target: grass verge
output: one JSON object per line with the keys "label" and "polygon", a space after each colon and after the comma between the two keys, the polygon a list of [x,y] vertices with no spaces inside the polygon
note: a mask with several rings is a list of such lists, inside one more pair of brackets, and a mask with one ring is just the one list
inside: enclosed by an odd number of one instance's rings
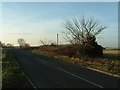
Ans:
{"label": "grass verge", "polygon": [[11,49],[3,49],[3,54],[4,56],[2,60],[2,88],[32,88],[32,86],[28,81],[25,75],[25,74],[21,69],[15,58],[14,54]]}
{"label": "grass verge", "polygon": [[54,58],[57,58],[64,61],[74,64],[80,64],[78,65],[82,66],[96,70],[95,69],[97,70],[95,71],[102,71],[110,75],[120,77],[120,60],[110,60],[103,58],[92,58],[86,57],[78,59],[80,58],[71,58],[67,56],[64,56],[58,55],[54,53],[44,52],[39,51],[41,50],[33,50],[33,52],[44,55]]}

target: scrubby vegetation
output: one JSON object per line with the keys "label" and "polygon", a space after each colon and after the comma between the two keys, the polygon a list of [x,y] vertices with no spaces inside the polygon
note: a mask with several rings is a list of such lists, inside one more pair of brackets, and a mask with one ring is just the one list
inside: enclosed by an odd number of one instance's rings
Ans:
{"label": "scrubby vegetation", "polygon": [[3,54],[4,56],[2,60],[2,87],[5,88],[32,88],[32,85],[28,82],[27,78],[26,78],[24,73],[19,66],[19,64],[18,64],[12,51],[13,50],[7,49],[5,50],[3,50]]}
{"label": "scrubby vegetation", "polygon": [[[95,69],[106,72],[113,74],[115,74],[119,76],[120,74],[120,61],[117,57],[117,59],[112,58],[110,59],[107,57],[106,56],[105,50],[104,49],[103,57],[92,57],[84,56],[80,56],[78,55],[77,57],[77,52],[75,55],[75,51],[73,47],[72,49],[72,46],[68,45],[63,45],[58,47],[48,46],[42,46],[33,50],[33,52],[35,52],[41,54],[46,55],[50,57],[59,58],[57,59],[63,60],[67,62],[69,62],[73,64],[79,64],[79,65]],[[113,54],[108,54],[111,55]]]}

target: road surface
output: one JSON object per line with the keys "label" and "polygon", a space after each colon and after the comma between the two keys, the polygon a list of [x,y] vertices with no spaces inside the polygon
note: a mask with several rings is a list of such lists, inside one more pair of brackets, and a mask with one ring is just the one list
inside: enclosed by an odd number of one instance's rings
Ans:
{"label": "road surface", "polygon": [[32,83],[35,89],[36,88],[118,88],[119,86],[119,78],[109,76],[102,73],[97,72],[80,66],[71,64],[66,62],[64,62],[61,60],[59,60],[45,56],[34,53],[27,51],[20,50],[18,49],[14,49],[13,51],[21,67],[24,71]]}

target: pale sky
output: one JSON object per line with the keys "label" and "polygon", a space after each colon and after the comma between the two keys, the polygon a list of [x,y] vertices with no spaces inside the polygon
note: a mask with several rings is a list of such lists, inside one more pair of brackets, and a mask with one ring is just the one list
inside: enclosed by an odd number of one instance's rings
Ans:
{"label": "pale sky", "polygon": [[120,0],[0,0],[3,2],[118,2]]}
{"label": "pale sky", "polygon": [[116,2],[84,2],[86,3],[80,2],[56,2],[44,2],[46,3],[40,2],[10,2],[2,2],[0,5],[3,8],[1,9],[0,7],[0,12],[2,12],[2,16],[0,13],[0,19],[2,26],[2,28],[0,24],[0,42],[1,41],[5,43],[13,43],[11,44],[17,45],[17,39],[19,38],[23,38],[29,43],[32,45],[40,45],[40,40],[47,40],[45,39],[55,42],[56,40],[56,34],[59,34],[59,37],[60,43],[66,43],[66,42],[62,37],[62,31],[66,30],[61,26],[64,21],[65,17],[66,18],[80,17],[84,15],[86,17],[94,17],[100,24],[108,26],[108,28],[104,30],[101,34],[97,36],[97,40],[99,44],[105,47],[118,47],[118,3]]}

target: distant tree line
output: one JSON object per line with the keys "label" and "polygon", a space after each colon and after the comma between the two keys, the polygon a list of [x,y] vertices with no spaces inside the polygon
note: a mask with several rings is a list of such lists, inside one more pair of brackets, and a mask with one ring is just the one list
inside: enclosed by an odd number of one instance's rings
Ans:
{"label": "distant tree line", "polygon": [[9,48],[13,47],[13,44],[9,43],[6,44],[1,42],[0,40],[0,47],[5,48]]}

